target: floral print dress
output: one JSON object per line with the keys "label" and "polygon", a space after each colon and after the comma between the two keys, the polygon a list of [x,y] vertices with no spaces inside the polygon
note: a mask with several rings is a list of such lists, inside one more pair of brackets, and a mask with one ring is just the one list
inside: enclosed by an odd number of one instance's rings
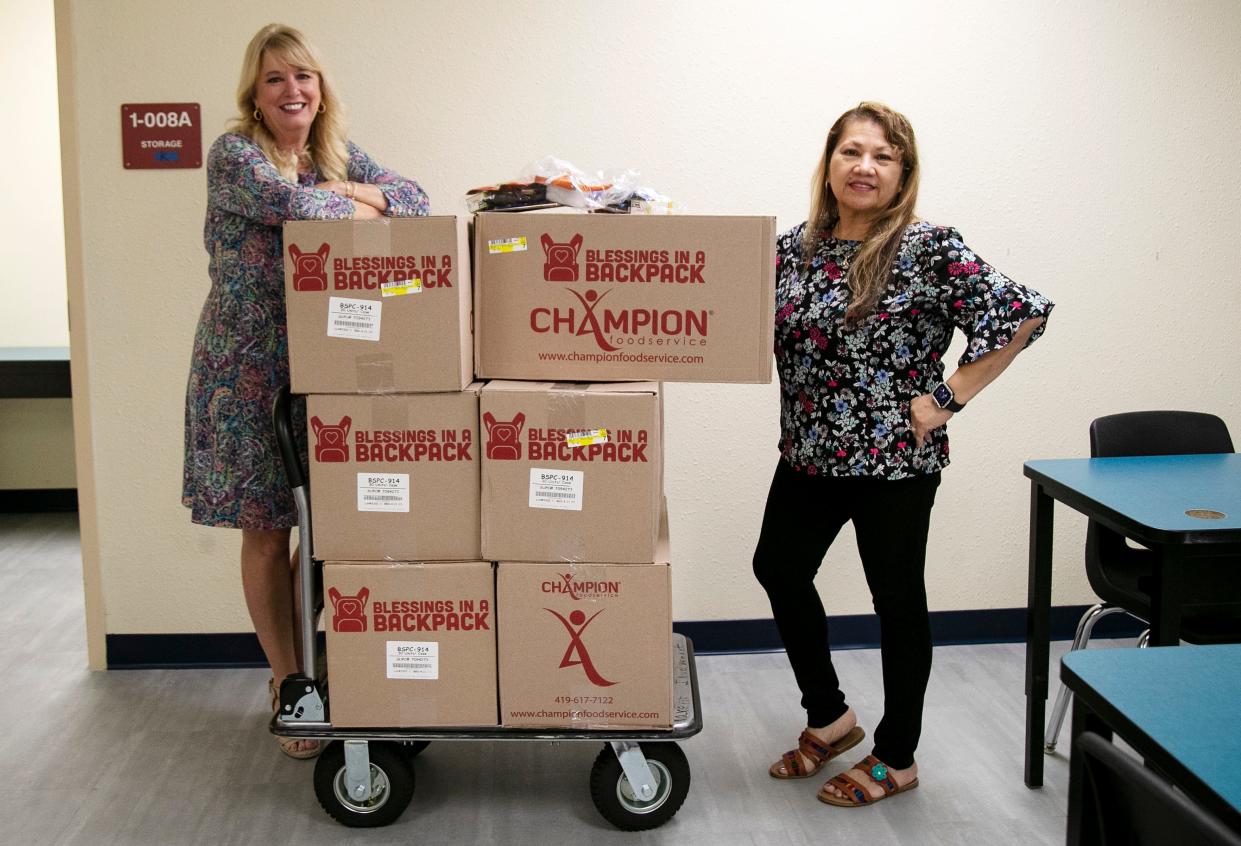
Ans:
{"label": "floral print dress", "polygon": [[[256,529],[288,528],[297,524],[297,514],[276,447],[270,416],[274,395],[289,379],[284,292],[282,224],[289,220],[352,218],[355,205],[350,200],[314,187],[323,178],[316,172],[300,173],[296,183],[283,178],[257,145],[246,136],[225,133],[211,146],[207,167],[208,195],[204,237],[212,284],[195,335],[186,402],[183,504],[190,508],[192,521],[203,525]],[[380,166],[350,142],[347,180],[375,184],[389,202],[385,215],[399,217],[429,214],[429,202],[420,185]],[[294,404],[294,431],[305,437],[304,403]]]}
{"label": "floral print dress", "polygon": [[[796,471],[837,476],[867,476],[894,480],[941,471],[950,462],[947,426],[932,431],[919,449],[915,445],[909,413],[911,399],[930,392],[944,377],[943,357],[956,327],[966,334],[969,343],[958,364],[965,364],[1006,345],[1024,320],[1049,314],[1054,304],[1040,294],[1010,280],[970,250],[955,229],[920,221],[907,226],[887,290],[882,294],[874,313],[854,329],[846,329],[844,319],[851,295],[847,282],[850,264],[862,242],[825,237],[807,269],[803,267],[802,242],[805,222],[779,237],[777,244],[777,277],[775,347],[781,390],[781,455]],[[1030,338],[1031,343],[1045,331],[1041,325]]]}

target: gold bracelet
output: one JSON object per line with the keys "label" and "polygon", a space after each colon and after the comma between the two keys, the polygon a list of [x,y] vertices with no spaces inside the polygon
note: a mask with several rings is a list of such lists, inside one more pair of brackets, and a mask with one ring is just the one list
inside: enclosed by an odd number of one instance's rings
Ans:
{"label": "gold bracelet", "polygon": [[346,181],[346,198],[351,200],[355,200],[355,192],[356,188],[355,183],[351,181]]}

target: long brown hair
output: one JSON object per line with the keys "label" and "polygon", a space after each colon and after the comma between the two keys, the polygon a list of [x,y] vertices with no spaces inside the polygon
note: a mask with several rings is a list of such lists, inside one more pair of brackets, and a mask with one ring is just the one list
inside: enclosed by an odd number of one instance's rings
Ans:
{"label": "long brown hair", "polygon": [[[300,31],[288,26],[273,23],[265,26],[256,33],[247,46],[236,96],[239,115],[230,122],[230,129],[252,139],[275,165],[281,174],[292,181],[297,179],[298,154],[303,154],[313,163],[324,180],[343,180],[347,178],[348,155],[343,105],[337,97],[325,73],[318,52]],[[305,151],[280,151],[271,132],[254,114],[257,108],[254,98],[255,87],[261,72],[264,54],[269,51],[291,65],[314,72],[318,75],[322,112],[313,120]]]}
{"label": "long brown hair", "polygon": [[856,325],[871,314],[888,283],[892,265],[896,260],[904,230],[914,219],[920,175],[920,168],[914,132],[908,120],[900,113],[881,103],[863,102],[839,116],[829,131],[824,150],[813,176],[810,212],[803,236],[803,267],[807,269],[826,233],[830,235],[840,218],[838,202],[828,183],[830,160],[848,123],[853,120],[872,121],[882,129],[888,142],[899,153],[902,169],[902,183],[891,205],[874,220],[849,268],[848,283],[852,296],[845,320],[848,325]]}

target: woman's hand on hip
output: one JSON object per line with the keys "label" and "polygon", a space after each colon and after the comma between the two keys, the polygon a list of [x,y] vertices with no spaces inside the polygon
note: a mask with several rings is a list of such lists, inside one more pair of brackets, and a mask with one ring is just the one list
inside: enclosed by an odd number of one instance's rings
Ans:
{"label": "woman's hand on hip", "polygon": [[942,426],[953,416],[953,412],[939,407],[930,394],[914,397],[910,404],[910,420],[916,446],[920,449],[924,444],[930,432]]}

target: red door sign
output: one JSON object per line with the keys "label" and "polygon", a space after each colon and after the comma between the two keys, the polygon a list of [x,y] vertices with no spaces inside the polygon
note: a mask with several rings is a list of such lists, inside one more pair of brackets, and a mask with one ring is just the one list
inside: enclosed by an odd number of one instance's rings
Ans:
{"label": "red door sign", "polygon": [[123,167],[131,169],[199,168],[202,164],[202,149],[200,107],[198,103],[160,103],[156,104],[122,104],[121,109]]}

